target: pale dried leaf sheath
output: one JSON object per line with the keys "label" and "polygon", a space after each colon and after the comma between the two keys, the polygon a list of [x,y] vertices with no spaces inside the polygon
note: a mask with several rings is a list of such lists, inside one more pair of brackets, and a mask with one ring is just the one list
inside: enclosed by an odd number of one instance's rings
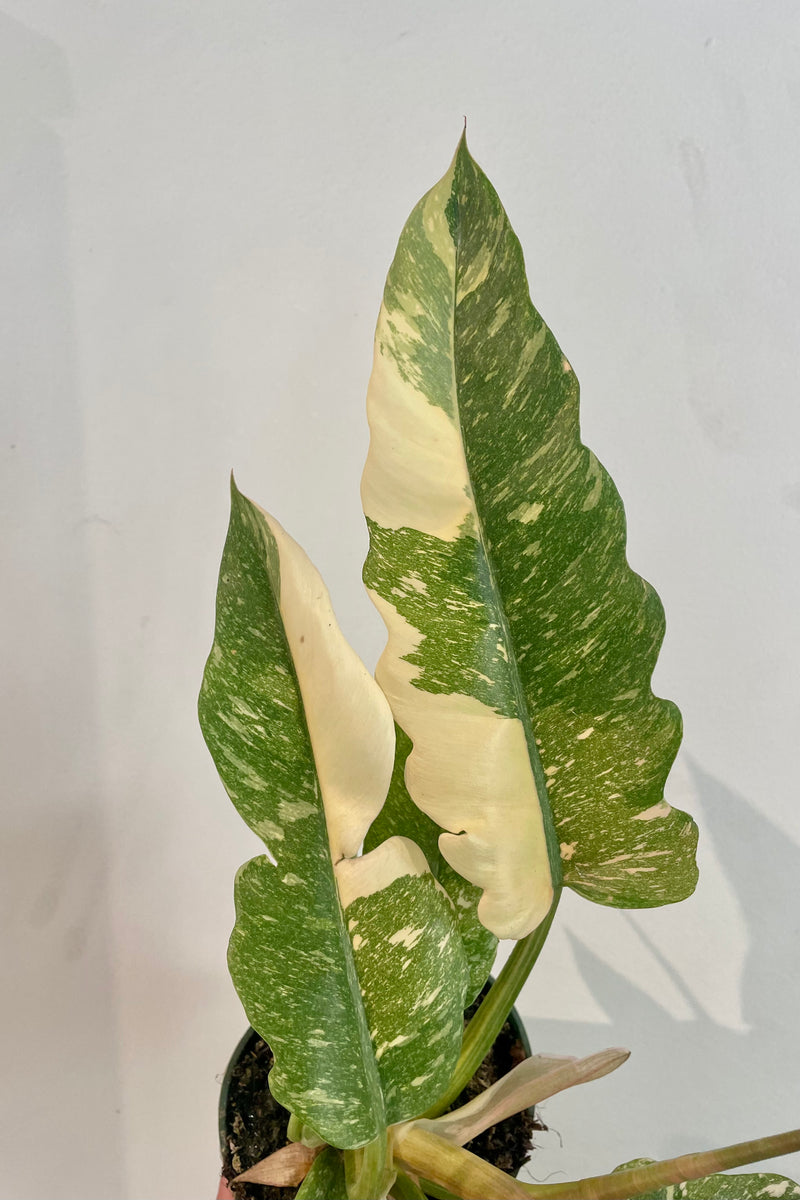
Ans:
{"label": "pale dried leaf sheath", "polygon": [[312,1164],[323,1146],[311,1149],[300,1143],[290,1143],[267,1157],[248,1170],[237,1176],[232,1182],[239,1183],[249,1182],[277,1187],[298,1186],[306,1176]]}
{"label": "pale dried leaf sheath", "polygon": [[582,1059],[535,1056],[527,1059],[469,1103],[437,1119],[419,1121],[420,1126],[457,1145],[463,1146],[486,1129],[510,1116],[535,1105],[573,1086],[599,1079],[615,1070],[627,1061],[630,1052],[622,1049],[608,1049]]}

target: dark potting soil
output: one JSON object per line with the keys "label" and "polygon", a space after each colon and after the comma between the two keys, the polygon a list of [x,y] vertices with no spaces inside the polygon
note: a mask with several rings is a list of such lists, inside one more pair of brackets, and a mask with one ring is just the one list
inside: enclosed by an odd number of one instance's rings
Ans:
{"label": "dark potting soil", "polygon": [[[273,1063],[271,1049],[254,1033],[231,1078],[228,1099],[228,1130],[223,1158],[223,1175],[230,1180],[287,1143],[288,1111],[274,1100],[269,1090],[267,1079]],[[533,1131],[548,1128],[527,1111],[500,1122],[466,1144],[466,1148],[509,1174],[515,1175],[531,1156]],[[463,1105],[490,1086],[525,1058],[525,1049],[507,1021],[491,1051],[452,1107]],[[231,1189],[237,1200],[293,1200],[297,1192],[296,1188],[249,1184],[232,1184]],[[465,1023],[473,1016],[489,985],[465,1014]]]}

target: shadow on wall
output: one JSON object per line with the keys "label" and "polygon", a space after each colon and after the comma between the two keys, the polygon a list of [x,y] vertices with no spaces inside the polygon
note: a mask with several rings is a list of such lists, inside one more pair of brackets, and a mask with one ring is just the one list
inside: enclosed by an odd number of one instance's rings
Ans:
{"label": "shadow on wall", "polygon": [[[595,1126],[592,1170],[607,1170],[633,1156],[670,1156],[796,1127],[800,1108],[800,1046],[797,1035],[797,1015],[800,1010],[800,909],[798,902],[800,848],[752,805],[690,761],[687,767],[701,808],[701,834],[713,844],[719,863],[741,909],[748,942],[741,984],[742,1029],[719,1025],[698,1002],[686,982],[646,936],[647,913],[635,917],[635,929],[685,1001],[691,1019],[678,1020],[647,993],[617,971],[572,934],[567,933],[582,979],[611,1021],[604,1025],[531,1019],[528,1023],[534,1049],[583,1054],[610,1044],[630,1047],[632,1060],[612,1079],[569,1092],[550,1106],[549,1121],[565,1134],[563,1154],[531,1162],[529,1179],[537,1179],[569,1162],[581,1130]],[[797,1156],[776,1161],[770,1169],[798,1176]],[[694,926],[687,921],[687,937],[695,929],[699,944],[715,937],[714,928]],[[603,1161],[597,1162],[597,1132],[601,1132]]]}
{"label": "shadow on wall", "polygon": [[53,43],[0,13],[0,201],[4,215],[0,246],[0,383],[4,416],[0,446],[2,499],[4,646],[2,653],[3,804],[0,813],[0,881],[3,973],[14,985],[3,991],[0,1038],[3,1084],[0,1114],[2,1174],[0,1196],[16,1200],[45,1200],[56,1193],[65,1200],[105,1200],[124,1196],[107,875],[108,852],[97,761],[93,643],[83,493],[81,418],[76,395],[72,301],[69,283],[67,197],[62,148],[49,122],[70,114],[69,79],[64,57]]}

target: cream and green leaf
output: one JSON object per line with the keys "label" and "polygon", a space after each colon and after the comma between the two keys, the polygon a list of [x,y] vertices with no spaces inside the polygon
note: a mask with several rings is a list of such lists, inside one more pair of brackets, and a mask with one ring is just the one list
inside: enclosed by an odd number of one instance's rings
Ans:
{"label": "cream and green leaf", "polygon": [[243,818],[265,843],[269,852],[243,865],[235,881],[236,921],[228,953],[231,973],[252,1025],[268,1040],[276,1058],[269,1085],[277,1099],[328,1142],[343,1149],[361,1146],[380,1135],[388,1123],[419,1115],[445,1088],[460,1047],[467,967],[451,901],[433,879],[421,850],[406,838],[394,837],[366,856],[356,857],[365,833],[385,799],[394,759],[394,725],[385,697],[339,631],[324,584],[306,556],[277,522],[232,487],[231,517],[220,573],[215,637],[198,702],[202,729],[227,790]]}
{"label": "cream and green leaf", "polygon": [[[439,829],[438,847],[447,864],[481,893],[477,915],[498,936],[521,938],[544,919],[561,880],[591,900],[618,907],[643,907],[678,901],[696,885],[694,822],[664,801],[664,782],[680,741],[681,721],[675,705],[654,696],[649,683],[665,627],[658,595],[627,565],[623,503],[604,469],[579,438],[577,380],[548,328],[531,304],[520,246],[494,190],[462,141],[447,175],[418,203],[405,227],[385,286],[368,397],[371,442],[361,490],[371,538],[364,579],[387,626],[388,641],[376,675],[411,746],[403,776],[412,800]],[[416,835],[413,817],[385,810],[380,821],[394,832]]]}

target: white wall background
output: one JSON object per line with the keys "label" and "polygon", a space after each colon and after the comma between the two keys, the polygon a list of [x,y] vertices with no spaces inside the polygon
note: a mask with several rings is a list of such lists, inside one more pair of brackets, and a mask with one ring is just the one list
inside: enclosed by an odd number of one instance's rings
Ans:
{"label": "white wall background", "polygon": [[3,584],[3,804],[0,816],[3,960],[0,1197],[18,1200],[194,1200],[215,1194],[217,1082],[245,1022],[224,968],[234,870],[257,847],[225,798],[196,726],[195,697],[212,630],[215,577],[225,530],[228,470],[292,530],[327,577],[346,633],[372,665],[383,639],[358,577],[365,541],[356,488],[367,443],[363,404],[382,280],[407,211],[446,168],[467,112],[472,150],[497,186],[524,245],[534,297],[582,379],[584,436],[610,469],[629,507],[631,562],[659,588],[670,623],[656,684],[683,707],[688,733],[669,796],[702,820],[702,887],[684,906],[630,917],[570,901],[520,1004],[536,1047],[568,1053],[627,1043],[635,1055],[620,1075],[551,1103],[533,1177],[603,1171],[634,1155],[664,1156],[798,1125],[800,826],[797,815],[800,237],[800,10],[794,0],[493,0],[360,2],[337,0],[2,0],[0,22]]}

